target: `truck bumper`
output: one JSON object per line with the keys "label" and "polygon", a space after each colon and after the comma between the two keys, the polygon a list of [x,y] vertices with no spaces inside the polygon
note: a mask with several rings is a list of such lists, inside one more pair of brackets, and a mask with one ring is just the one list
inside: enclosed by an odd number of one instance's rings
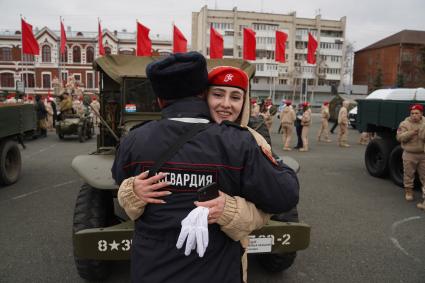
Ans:
{"label": "truck bumper", "polygon": [[[73,235],[74,251],[75,256],[83,259],[104,260],[129,260],[133,233],[134,229],[134,222],[128,221],[111,227],[103,228],[86,229],[78,232]],[[302,223],[279,222],[270,220],[268,224],[261,229],[256,231],[249,236],[250,242],[248,249],[248,253],[271,253],[280,254],[293,252],[306,249],[309,245],[310,241],[310,226]]]}

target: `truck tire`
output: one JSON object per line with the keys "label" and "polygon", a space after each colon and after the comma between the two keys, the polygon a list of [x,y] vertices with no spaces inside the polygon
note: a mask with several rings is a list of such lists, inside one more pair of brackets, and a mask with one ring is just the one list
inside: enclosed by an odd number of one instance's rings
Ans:
{"label": "truck tire", "polygon": [[388,162],[391,151],[393,148],[393,142],[385,139],[376,138],[369,142],[366,149],[365,154],[365,162],[366,168],[370,175],[377,177],[384,177],[388,172]]}
{"label": "truck tire", "polygon": [[16,182],[19,178],[21,172],[22,164],[21,156],[19,148],[16,142],[11,140],[5,140],[0,143],[0,184],[5,185],[10,185]]}
{"label": "truck tire", "polygon": [[[83,184],[77,197],[73,220],[73,234],[84,229],[106,227],[116,224],[114,214],[113,198],[111,192],[93,188],[87,184]],[[111,261],[107,261],[84,259],[78,258],[74,253],[74,257],[76,268],[81,278],[92,281],[99,281],[105,279],[109,274]]]}
{"label": "truck tire", "polygon": [[391,151],[389,159],[389,173],[390,177],[394,184],[395,184],[400,187],[403,187],[403,165],[402,156],[403,150],[400,145],[398,145]]}
{"label": "truck tire", "polygon": [[[258,261],[263,268],[270,272],[280,272],[285,270],[292,266],[295,260],[297,252],[291,252],[293,253],[281,254],[261,254],[255,256]],[[291,211],[277,215],[272,216],[272,220],[284,222],[299,222],[298,213],[296,206]]]}

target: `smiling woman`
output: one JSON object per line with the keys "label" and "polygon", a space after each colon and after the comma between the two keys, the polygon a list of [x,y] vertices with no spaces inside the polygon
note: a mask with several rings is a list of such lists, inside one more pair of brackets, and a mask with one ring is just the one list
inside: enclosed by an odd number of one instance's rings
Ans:
{"label": "smiling woman", "polygon": [[235,121],[238,117],[241,112],[244,100],[244,92],[240,89],[232,87],[216,87],[214,86],[209,89],[207,99],[210,110],[210,113],[213,119],[216,123],[220,123],[225,120],[231,121]]}

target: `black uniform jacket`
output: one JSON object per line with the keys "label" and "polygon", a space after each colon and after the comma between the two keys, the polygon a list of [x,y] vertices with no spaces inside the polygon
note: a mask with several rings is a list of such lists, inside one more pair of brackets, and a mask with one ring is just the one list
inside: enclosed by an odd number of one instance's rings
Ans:
{"label": "black uniform jacket", "polygon": [[[199,133],[188,142],[168,161],[161,167],[160,172],[168,172],[167,181],[173,184],[166,189],[173,193],[165,198],[166,204],[148,204],[142,216],[136,220],[135,233],[132,244],[132,282],[241,282],[240,268],[241,262],[241,245],[223,234],[217,224],[209,225],[209,245],[203,258],[199,258],[195,251],[186,257],[183,250],[177,250],[175,246],[181,227],[181,222],[194,207],[198,189],[212,182],[217,182],[223,192],[233,196],[242,196],[266,213],[281,213],[289,210],[297,204],[299,187],[297,177],[291,169],[280,163],[274,163],[266,156],[248,131],[236,126],[211,123],[209,127]],[[190,98],[176,101],[162,110],[163,119],[147,123],[133,130],[123,139],[117,152],[112,171],[115,180],[119,185],[124,179],[138,174],[149,169],[160,156],[184,133],[195,123],[209,119],[209,111],[205,101],[197,98]]]}

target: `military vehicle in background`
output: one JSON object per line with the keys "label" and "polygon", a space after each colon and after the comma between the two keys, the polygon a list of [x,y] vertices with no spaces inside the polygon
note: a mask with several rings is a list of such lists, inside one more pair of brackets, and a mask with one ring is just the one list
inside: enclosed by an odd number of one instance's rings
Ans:
{"label": "military vehicle in background", "polygon": [[94,125],[92,117],[88,115],[81,115],[76,114],[72,115],[68,115],[64,117],[60,120],[56,122],[56,132],[59,138],[60,139],[64,139],[68,135],[77,135],[80,142],[84,142],[84,141],[93,137],[94,133]]}
{"label": "military vehicle in background", "polygon": [[[83,278],[90,280],[101,280],[107,277],[111,270],[110,265],[117,260],[129,260],[131,244],[134,226],[117,203],[116,198],[118,188],[111,175],[111,169],[115,156],[115,148],[119,143],[119,139],[124,136],[135,126],[145,121],[160,119],[160,109],[149,81],[146,77],[145,68],[151,62],[158,59],[153,57],[142,57],[123,55],[109,55],[97,59],[94,64],[94,69],[100,73],[100,131],[97,137],[97,148],[92,154],[76,156],[72,162],[72,167],[84,181],[76,201],[73,224],[73,245],[75,262],[79,275]],[[269,270],[278,271],[285,269],[292,265],[297,251],[308,247],[310,238],[310,226],[298,222],[298,215],[296,209],[289,214],[276,216],[279,221],[289,221],[293,223],[284,223],[277,221],[271,221],[267,226],[251,235],[250,246],[252,252],[265,252],[264,256],[258,258]],[[228,65],[242,68],[252,77],[255,71],[255,66],[245,61],[237,59],[224,59],[222,60],[208,60],[208,68],[224,65]],[[287,163],[298,170],[298,163],[288,158]],[[270,248],[262,249],[262,243]]]}
{"label": "military vehicle in background", "polygon": [[365,166],[370,175],[377,177],[385,177],[389,174],[392,181],[397,185],[403,187],[403,178],[402,149],[399,143],[396,139],[396,132],[399,125],[404,119],[410,115],[410,106],[415,103],[419,103],[425,106],[425,88],[418,88],[416,89],[382,89],[374,91],[364,99],[357,100],[358,108],[356,127],[360,132],[372,132],[376,134],[376,138],[368,143],[365,153]]}
{"label": "military vehicle in background", "polygon": [[17,103],[18,104],[0,104],[0,185],[9,185],[15,183],[19,178],[21,173],[22,163],[21,154],[18,146],[18,142],[23,148],[25,148],[23,141],[25,135],[32,135],[36,129],[36,123],[37,123],[34,105]]}

